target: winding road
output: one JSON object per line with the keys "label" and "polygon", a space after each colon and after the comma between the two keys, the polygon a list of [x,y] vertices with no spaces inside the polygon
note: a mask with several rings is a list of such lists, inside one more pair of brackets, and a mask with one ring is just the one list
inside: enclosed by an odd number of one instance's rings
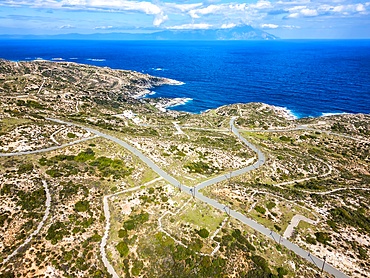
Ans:
{"label": "winding road", "polygon": [[[176,179],[165,172],[150,159],[141,152],[124,141],[112,136],[91,128],[82,125],[51,118],[45,118],[48,120],[71,126],[78,126],[99,136],[112,141],[120,145],[138,157],[160,176],[172,184],[172,185],[182,189],[182,191],[204,202],[221,211],[226,212],[229,216],[238,220],[264,235],[272,239],[306,260],[313,263],[320,269],[322,269],[338,278],[347,278],[348,276],[335,268],[321,259],[313,255],[286,239],[284,239],[278,234],[268,229],[262,225],[240,213],[235,211],[213,199],[208,198],[200,193],[199,190],[216,183],[226,180],[230,177],[233,177],[248,172],[261,166],[265,161],[265,155],[255,146],[242,137],[234,124],[236,117],[233,117],[230,121],[231,130],[240,140],[257,154],[257,162],[247,167],[231,172],[230,175],[223,175],[201,183],[193,187],[188,187],[182,184]],[[104,210],[106,209],[104,205]]]}

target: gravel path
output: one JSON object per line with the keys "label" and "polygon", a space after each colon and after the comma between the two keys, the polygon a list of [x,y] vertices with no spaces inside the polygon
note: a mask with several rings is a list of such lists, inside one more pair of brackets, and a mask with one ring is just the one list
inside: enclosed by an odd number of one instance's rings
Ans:
{"label": "gravel path", "polygon": [[41,221],[38,225],[36,230],[32,232],[28,238],[11,254],[1,262],[4,264],[7,263],[10,259],[22,251],[23,248],[31,241],[33,237],[37,235],[40,231],[48,217],[50,212],[51,201],[51,197],[48,186],[47,182],[44,180],[42,181],[44,189],[46,193],[46,199],[45,206],[46,206],[44,215]]}
{"label": "gravel path", "polygon": [[55,150],[76,144],[93,139],[98,137],[100,137],[96,135],[94,136],[77,140],[72,142],[57,146],[54,146],[42,149],[30,151],[25,151],[10,153],[0,153],[0,157],[4,157],[19,156],[23,155],[34,154],[52,151]]}

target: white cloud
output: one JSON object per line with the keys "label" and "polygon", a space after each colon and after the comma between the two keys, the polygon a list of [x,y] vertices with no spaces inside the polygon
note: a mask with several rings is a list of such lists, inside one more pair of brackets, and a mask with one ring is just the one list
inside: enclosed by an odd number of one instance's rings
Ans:
{"label": "white cloud", "polygon": [[345,7],[342,5],[338,5],[340,6],[333,7],[332,11],[334,12],[338,12],[339,13],[343,11],[344,11]]}
{"label": "white cloud", "polygon": [[281,27],[285,29],[300,29],[301,27],[300,26],[290,25],[282,25]]}
{"label": "white cloud", "polygon": [[229,23],[227,24],[223,24],[221,25],[221,29],[229,29],[234,27],[238,25],[234,24],[235,23]]}
{"label": "white cloud", "polygon": [[318,14],[317,10],[311,9],[302,9],[300,12],[302,15],[308,17],[317,16]]}
{"label": "white cloud", "polygon": [[209,6],[204,8],[191,10],[189,11],[189,15],[193,18],[200,18],[200,15],[203,15],[214,14],[222,10],[225,7],[222,5],[211,5]]}
{"label": "white cloud", "polygon": [[114,27],[112,26],[97,26],[93,28],[96,30],[102,30],[111,29]]}
{"label": "white cloud", "polygon": [[301,15],[298,13],[292,13],[288,15],[287,14],[286,18],[297,18]]}
{"label": "white cloud", "polygon": [[357,12],[362,12],[366,11],[366,10],[363,4],[357,4],[356,9]]}
{"label": "white cloud", "polygon": [[178,30],[184,30],[201,29],[208,29],[213,26],[210,24],[204,23],[200,23],[198,24],[187,24],[179,25],[175,26],[167,27],[167,29]]}
{"label": "white cloud", "polygon": [[296,6],[285,9],[290,12],[295,12],[299,11],[303,9],[306,9],[307,7],[308,6],[304,6],[300,5],[301,6]]}
{"label": "white cloud", "polygon": [[[210,0],[203,2],[196,0],[191,3],[180,0],[171,3],[163,2],[164,0],[109,0],[0,0],[0,6],[22,7],[31,8],[57,9],[79,11],[108,12],[120,14],[128,14],[132,18],[137,15],[151,15],[150,22],[146,19],[143,20],[143,27],[151,23],[155,26],[161,26],[165,21],[176,20],[183,20],[168,25],[175,25],[174,27],[198,26],[195,24],[188,24],[195,19],[202,18],[202,24],[206,24],[216,26],[220,26],[221,22],[237,22],[263,26],[272,29],[275,24],[270,25],[263,22],[275,22],[280,28],[284,28],[278,18],[284,16],[284,19],[293,19],[322,16],[324,20],[330,16],[330,19],[350,17],[355,15],[368,16],[370,12],[370,4],[369,0],[322,0],[318,1],[308,0],[262,0],[242,1],[229,0],[229,2],[214,0]],[[99,23],[95,22],[94,24],[102,26],[114,23],[103,22]],[[230,28],[229,24],[222,24],[223,28]],[[64,21],[69,22],[77,26],[78,22]],[[139,17],[140,20],[148,17]],[[94,28],[94,25],[89,28]]]}
{"label": "white cloud", "polygon": [[167,3],[164,3],[164,7],[165,7],[171,11],[175,12],[179,11],[180,12],[187,12],[194,9],[201,7],[203,5],[202,3],[186,4]]}
{"label": "white cloud", "polygon": [[163,22],[168,20],[169,19],[168,16],[163,13],[159,13],[161,14],[156,15],[153,21],[153,25],[156,26],[160,26]]}
{"label": "white cloud", "polygon": [[252,4],[250,5],[252,8],[263,9],[271,8],[272,6],[272,5],[269,1],[263,0],[259,0],[256,4]]}
{"label": "white cloud", "polygon": [[261,24],[260,27],[264,29],[275,29],[279,27],[279,25],[273,24]]}
{"label": "white cloud", "polygon": [[244,4],[232,4],[228,5],[228,7],[230,10],[241,11],[245,11],[247,7],[248,7],[246,3],[242,3]]}
{"label": "white cloud", "polygon": [[74,29],[75,27],[69,24],[65,25],[58,27],[61,29]]}

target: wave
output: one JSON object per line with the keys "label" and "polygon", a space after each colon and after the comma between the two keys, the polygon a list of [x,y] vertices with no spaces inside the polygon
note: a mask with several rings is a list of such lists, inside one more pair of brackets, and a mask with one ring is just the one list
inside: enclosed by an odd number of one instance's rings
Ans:
{"label": "wave", "polygon": [[276,111],[284,117],[290,120],[294,120],[299,118],[298,115],[297,115],[291,110],[286,107],[274,106],[272,106]]}
{"label": "wave", "polygon": [[135,99],[145,98],[147,95],[151,95],[152,93],[153,92],[147,89],[143,89],[145,90],[135,93],[132,97]]}
{"label": "wave", "polygon": [[185,105],[189,102],[193,101],[193,99],[191,98],[174,98],[172,103],[171,101],[166,107],[167,108],[183,105]]}
{"label": "wave", "polygon": [[319,116],[322,117],[334,116],[339,115],[345,115],[349,113],[343,112],[334,112],[332,113],[323,113]]}
{"label": "wave", "polygon": [[174,85],[178,86],[183,85],[186,83],[172,79],[167,78],[167,82],[166,84],[170,85]]}
{"label": "wave", "polygon": [[61,58],[53,58],[50,60],[55,61],[65,61],[65,59]]}
{"label": "wave", "polygon": [[79,58],[73,57],[68,59],[72,60],[77,60]]}
{"label": "wave", "polygon": [[157,71],[164,71],[167,69],[161,68],[157,67],[159,68],[152,68],[152,70]]}
{"label": "wave", "polygon": [[102,59],[92,58],[88,58],[86,59],[90,61],[99,62],[106,61],[106,59]]}

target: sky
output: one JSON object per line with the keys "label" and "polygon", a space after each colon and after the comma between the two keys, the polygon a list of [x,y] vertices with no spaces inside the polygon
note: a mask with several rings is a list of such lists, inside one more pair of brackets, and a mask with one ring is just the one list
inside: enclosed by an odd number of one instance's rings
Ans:
{"label": "sky", "polygon": [[149,32],[164,30],[207,29],[230,28],[241,25],[250,25],[284,39],[339,39],[370,38],[370,0],[282,0],[278,1],[258,0],[207,0],[203,1],[193,0],[179,0],[175,1],[161,0],[145,1],[113,0],[0,0],[0,34],[24,35],[22,34],[49,35],[73,33],[79,33],[84,34],[122,32],[128,33]]}

